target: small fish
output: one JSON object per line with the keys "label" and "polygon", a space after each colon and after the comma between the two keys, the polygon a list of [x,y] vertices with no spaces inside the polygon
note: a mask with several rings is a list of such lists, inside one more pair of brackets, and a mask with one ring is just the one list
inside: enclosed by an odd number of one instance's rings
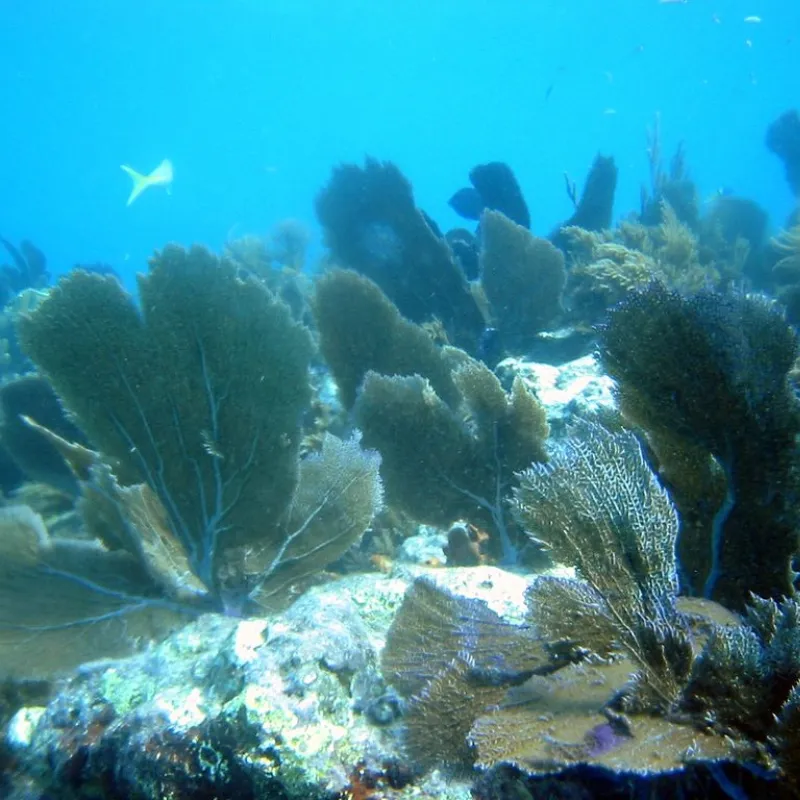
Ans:
{"label": "small fish", "polygon": [[744,18],[744,22],[750,24],[758,24],[762,22],[761,17],[755,15],[751,15]]}
{"label": "small fish", "polygon": [[164,159],[149,175],[142,175],[128,165],[121,165],[121,169],[127,173],[131,178],[133,182],[133,186],[127,201],[126,205],[130,206],[137,197],[144,191],[151,186],[164,186],[169,194],[173,178],[173,167],[172,162],[168,159]]}
{"label": "small fish", "polygon": [[214,458],[220,460],[224,460],[224,457],[219,450],[217,444],[208,430],[201,430],[201,438],[205,452]]}
{"label": "small fish", "polygon": [[728,186],[719,186],[710,193],[709,196],[704,199],[703,204],[705,206],[716,204],[721,198],[733,197],[735,194],[734,190]]}

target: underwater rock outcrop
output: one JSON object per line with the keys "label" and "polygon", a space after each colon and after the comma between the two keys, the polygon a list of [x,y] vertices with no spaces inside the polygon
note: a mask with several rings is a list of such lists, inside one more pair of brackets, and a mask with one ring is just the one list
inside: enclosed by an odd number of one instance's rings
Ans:
{"label": "underwater rock outcrop", "polygon": [[[144,653],[128,659],[100,664],[63,684],[48,703],[30,701],[17,715],[9,734],[20,795],[26,785],[32,796],[63,800],[82,798],[188,798],[320,800],[346,796],[371,780],[376,792],[382,787],[401,788],[415,776],[412,768],[382,732],[392,719],[392,701],[377,671],[376,641],[384,635],[386,624],[375,621],[395,603],[405,584],[399,581],[385,588],[386,578],[373,576],[313,589],[286,611],[266,619],[240,620],[208,614]],[[356,601],[366,595],[371,601],[367,607]]]}
{"label": "underwater rock outcrop", "polygon": [[[65,277],[35,311],[20,321],[20,341],[101,455],[83,464],[83,514],[92,542],[49,541],[37,520],[22,512],[8,522],[17,544],[8,544],[0,584],[0,640],[4,644],[0,668],[11,669],[4,661],[21,659],[34,634],[39,650],[67,629],[77,642],[92,641],[101,656],[105,640],[126,638],[127,615],[186,617],[206,609],[245,615],[265,606],[281,605],[361,536],[382,502],[378,455],[360,449],[357,436],[345,442],[326,434],[319,453],[300,460],[300,418],[310,398],[308,370],[312,349],[309,331],[292,320],[289,309],[258,282],[238,280],[235,265],[196,247],[187,252],[173,245],[152,260],[150,274],[140,277],[141,311],[114,279],[78,272]],[[60,665],[65,669],[84,659],[65,646]]]}
{"label": "underwater rock outcrop", "polygon": [[[668,455],[658,442],[665,439],[680,450],[680,441],[691,453],[701,446],[725,474],[725,495],[699,542],[680,544],[687,589],[735,609],[743,609],[751,592],[773,600],[792,594],[794,577],[790,564],[797,550],[798,520],[795,505],[797,486],[796,439],[800,426],[798,407],[787,378],[797,355],[797,336],[774,305],[761,297],[725,296],[707,292],[686,298],[655,283],[645,291],[633,294],[611,312],[600,336],[600,355],[604,368],[618,383],[622,413],[647,433],[659,459]],[[687,557],[692,550],[708,552],[707,559],[698,564]]]}

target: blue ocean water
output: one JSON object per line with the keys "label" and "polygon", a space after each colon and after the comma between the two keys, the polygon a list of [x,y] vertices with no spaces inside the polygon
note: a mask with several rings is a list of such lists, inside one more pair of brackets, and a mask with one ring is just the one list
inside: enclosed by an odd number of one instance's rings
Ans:
{"label": "blue ocean water", "polygon": [[[217,250],[229,236],[265,232],[278,220],[296,216],[314,229],[313,199],[335,164],[371,155],[396,162],[414,184],[417,202],[447,230],[459,221],[446,202],[474,164],[503,159],[515,170],[531,209],[534,231],[543,234],[572,212],[562,176],[566,171],[580,186],[597,151],[615,156],[620,169],[616,216],[638,208],[639,186],[648,179],[646,131],[659,113],[665,157],[683,140],[692,176],[704,195],[725,186],[764,205],[777,228],[794,207],[779,161],[763,147],[766,125],[797,102],[800,4],[781,0],[436,0],[216,0],[34,0],[25,3],[3,0],[0,33],[0,234],[11,241],[31,239],[47,254],[52,272],[59,275],[78,263],[107,262],[128,279],[144,268],[151,252],[168,241],[205,243]],[[166,157],[175,164],[172,194],[155,188],[126,208],[130,185],[121,163],[147,173]]]}

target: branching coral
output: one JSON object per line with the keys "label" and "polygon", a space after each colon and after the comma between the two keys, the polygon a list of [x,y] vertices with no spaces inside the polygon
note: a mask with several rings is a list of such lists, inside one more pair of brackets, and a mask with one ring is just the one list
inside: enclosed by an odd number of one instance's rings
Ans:
{"label": "branching coral", "polygon": [[[529,774],[558,773],[573,765],[596,765],[617,774],[684,774],[688,786],[697,767],[722,782],[740,763],[762,769],[762,775],[797,780],[792,758],[798,747],[797,689],[800,666],[799,612],[795,599],[778,602],[753,598],[744,622],[698,620],[678,606],[675,548],[678,521],[668,497],[648,467],[635,437],[582,423],[544,465],[536,465],[521,476],[515,508],[532,535],[577,567],[578,579],[537,578],[530,585],[528,625],[517,627],[489,617],[467,601],[439,597],[429,584],[415,584],[393,626],[383,668],[404,694],[413,692],[407,723],[408,743],[427,766],[440,758],[463,762],[469,758],[484,768],[510,762]],[[494,681],[482,679],[488,653],[492,659]],[[574,663],[576,655],[594,653],[588,662]],[[466,746],[461,738],[471,719]]]}
{"label": "branching coral", "polygon": [[[142,605],[246,612],[287,601],[290,591],[343,553],[363,533],[381,502],[378,455],[360,450],[357,438],[346,442],[326,436],[319,454],[299,461],[300,419],[309,399],[308,364],[312,352],[309,333],[291,318],[288,308],[256,281],[238,279],[235,265],[198,248],[187,252],[171,246],[152,262],[150,274],[140,278],[141,311],[115,280],[79,272],[68,275],[20,325],[20,341],[112,469],[99,462],[84,475],[84,489],[91,511],[84,508],[87,525],[100,542],[98,559],[132,558],[153,601],[143,602],[137,592],[114,592],[121,607],[108,611],[116,619]],[[89,628],[106,614],[87,615],[75,607],[72,625]],[[99,599],[112,596],[99,585],[94,587]],[[75,580],[86,590],[93,587],[79,575]],[[6,591],[22,591],[23,582],[19,581]]]}
{"label": "branching coral", "polygon": [[605,312],[632,292],[645,289],[650,283],[657,282],[674,291],[690,293],[713,287],[720,288],[728,287],[741,280],[749,262],[750,245],[744,238],[738,237],[729,242],[717,228],[717,222],[703,220],[701,235],[697,235],[688,225],[680,220],[672,207],[664,200],[658,224],[646,225],[630,220],[623,220],[615,230],[595,233],[572,227],[563,229],[561,235],[571,259],[566,296],[573,317],[583,322],[599,322]]}
{"label": "branching coral", "polygon": [[452,408],[439,397],[429,381],[417,376],[404,377],[368,372],[355,406],[355,419],[364,433],[365,444],[381,452],[388,500],[414,517],[431,524],[447,526],[456,519],[464,519],[495,532],[495,550],[506,564],[517,561],[519,547],[508,521],[505,508],[515,472],[533,462],[547,458],[543,443],[548,431],[544,409],[518,378],[509,394],[504,391],[494,373],[459,351],[448,351],[456,361],[452,375],[460,394],[460,402]]}
{"label": "branching coral", "polygon": [[661,274],[656,262],[639,249],[609,240],[606,234],[591,233],[580,228],[569,227],[562,231],[565,240],[571,243],[570,250],[574,260],[570,270],[567,291],[568,303],[573,316],[585,322],[596,322],[605,314],[606,310],[619,302],[631,292],[645,287],[651,282],[660,278]]}
{"label": "branching coral", "polygon": [[436,346],[423,328],[405,319],[374,283],[350,271],[334,270],[319,280],[314,306],[320,335],[320,349],[330,364],[344,403],[353,407],[356,424],[363,431],[365,444],[378,450],[382,457],[389,503],[419,520],[445,527],[460,518],[495,532],[494,551],[510,562],[516,558],[516,549],[504,509],[515,472],[546,456],[543,443],[549,432],[543,407],[518,379],[507,393],[491,370],[459,349]]}
{"label": "branching coral", "polygon": [[726,494],[704,536],[711,565],[698,591],[735,609],[744,608],[750,591],[773,599],[792,593],[793,577],[790,564],[797,547],[797,523],[794,509],[795,477],[795,438],[800,427],[796,403],[786,378],[797,353],[796,337],[777,309],[762,298],[703,293],[687,299],[656,284],[634,295],[612,311],[601,334],[600,355],[607,372],[617,380],[623,414],[650,434],[654,446],[667,434],[674,448],[682,440],[691,451],[700,446],[717,462],[725,476]]}
{"label": "branching coral", "polygon": [[535,465],[521,475],[519,488],[515,492],[515,508],[527,531],[550,550],[559,562],[575,565],[587,585],[558,582],[551,588],[549,580],[539,580],[532,589],[531,603],[534,608],[545,607],[545,629],[565,630],[573,617],[582,617],[581,626],[593,628],[603,644],[581,642],[601,652],[608,649],[608,638],[613,629],[614,639],[641,668],[636,701],[648,710],[668,710],[674,705],[693,662],[688,626],[675,608],[678,585],[674,548],[677,531],[677,516],[667,495],[650,470],[632,433],[612,435],[596,425],[584,424],[581,437],[570,438],[553,449],[548,463]]}
{"label": "branching coral", "polygon": [[563,254],[549,241],[535,237],[525,228],[514,223],[497,211],[485,211],[481,218],[480,284],[490,304],[492,323],[500,332],[506,347],[518,352],[532,336],[545,328],[561,312],[561,297],[566,280]]}
{"label": "branching coral", "polygon": [[800,321],[800,225],[796,225],[791,228],[780,232],[771,242],[772,251],[776,259],[772,272],[778,284],[777,295],[781,303],[786,307],[787,317],[794,325]]}
{"label": "branching coral", "polygon": [[790,229],[781,231],[771,242],[772,246],[781,256],[773,268],[775,275],[783,282],[791,283],[800,282],[800,224]]}
{"label": "branching coral", "polygon": [[332,270],[316,280],[313,308],[320,339],[320,350],[336,381],[342,402],[347,409],[353,408],[359,386],[369,370],[388,375],[419,375],[430,380],[436,392],[450,406],[458,403],[458,392],[451,376],[451,370],[440,350],[423,328],[403,318],[399,311],[375,284],[367,278],[352,271]]}
{"label": "branching coral", "polygon": [[418,323],[437,318],[442,322],[451,342],[473,351],[483,326],[483,320],[470,292],[466,279],[446,242],[431,225],[427,217],[415,206],[412,187],[395,165],[369,158],[363,168],[355,165],[343,165],[335,169],[329,182],[320,193],[316,202],[317,214],[324,229],[326,242],[336,263],[362,273],[379,285],[406,318]]}

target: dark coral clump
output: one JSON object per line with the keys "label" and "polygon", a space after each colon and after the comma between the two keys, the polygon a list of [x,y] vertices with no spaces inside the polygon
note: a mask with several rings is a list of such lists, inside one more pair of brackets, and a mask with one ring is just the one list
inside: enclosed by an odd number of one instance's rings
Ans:
{"label": "dark coral clump", "polygon": [[703,447],[724,472],[727,492],[705,534],[710,567],[694,580],[694,590],[733,608],[743,609],[751,592],[775,600],[793,592],[791,561],[797,549],[795,438],[800,430],[798,408],[787,378],[797,353],[797,337],[777,308],[763,298],[702,293],[686,298],[656,283],[643,292],[634,294],[612,311],[600,335],[600,355],[605,369],[617,380],[623,413],[657,440],[667,434],[684,442],[686,447]]}
{"label": "dark coral clump", "polygon": [[475,166],[468,175],[472,186],[460,189],[449,200],[450,206],[463,218],[478,221],[485,210],[498,211],[520,226],[530,229],[531,223],[530,213],[518,182],[510,167],[502,162],[492,162]]}
{"label": "dark coral clump", "polygon": [[[354,421],[363,433],[365,445],[380,451],[388,502],[414,519],[445,527],[460,518],[494,532],[493,549],[509,564],[517,560],[519,543],[507,518],[505,505],[515,473],[546,457],[544,442],[549,432],[543,406],[518,378],[507,393],[492,370],[459,349],[435,345],[424,328],[405,319],[375,284],[354,272],[335,270],[320,278],[314,304],[320,337],[320,349],[327,359],[345,405],[353,405]],[[528,275],[540,267],[547,285],[554,271],[556,290],[563,275],[563,260],[556,249],[498,214],[500,232],[492,251],[497,257],[509,251],[503,247],[508,226],[512,227],[512,245],[520,235],[526,262],[521,268]],[[536,257],[540,250],[526,245],[529,239],[544,246],[544,264]]]}
{"label": "dark coral clump", "polygon": [[66,439],[86,445],[87,441],[81,431],[65,414],[59,399],[48,382],[39,375],[30,373],[10,380],[0,386],[0,440],[7,451],[29,480],[46,483],[70,495],[78,495],[79,487],[75,475],[53,444],[30,424],[31,420]]}
{"label": "dark coral clump", "polygon": [[[357,433],[346,442],[326,433],[317,452],[301,460],[301,420],[310,400],[309,365],[313,350],[309,330],[292,319],[289,309],[257,281],[239,279],[235,265],[196,247],[187,252],[172,245],[153,260],[149,275],[140,277],[141,310],[115,279],[77,271],[64,278],[38,307],[20,321],[20,341],[99,454],[69,443],[50,431],[47,436],[76,471],[81,493],[78,509],[84,524],[84,540],[54,538],[31,508],[5,508],[0,515],[0,672],[46,674],[95,657],[128,653],[138,640],[149,640],[205,610],[245,615],[283,604],[359,539],[383,501],[378,454],[361,450]],[[30,664],[30,647],[37,651],[36,666]]]}
{"label": "dark coral clump", "polygon": [[411,185],[394,164],[368,158],[364,167],[348,164],[335,169],[330,180],[317,197],[316,210],[325,232],[325,240],[336,263],[362,273],[379,285],[406,318],[419,323],[438,318],[452,343],[473,351],[483,326],[483,320],[472,296],[465,276],[447,244],[415,204]]}
{"label": "dark coral clump", "polygon": [[569,219],[560,224],[550,237],[554,244],[564,251],[569,250],[569,239],[564,233],[564,228],[578,227],[588,231],[601,231],[611,227],[618,174],[618,169],[613,158],[598,154],[595,158],[579,199],[577,195],[577,188],[568,180],[568,192],[575,206],[575,211]]}
{"label": "dark coral clump", "polygon": [[781,159],[784,165],[786,178],[795,196],[800,195],[800,113],[795,109],[785,112],[769,126],[766,137],[766,144],[769,150]]}
{"label": "dark coral clump", "polygon": [[480,285],[489,303],[491,322],[497,329],[506,348],[512,352],[522,352],[533,336],[551,324],[561,311],[561,299],[566,281],[566,273],[563,255],[550,241],[533,236],[530,232],[502,214],[494,211],[485,211],[481,218]]}
{"label": "dark coral clump", "polygon": [[27,240],[23,240],[18,247],[0,236],[0,241],[12,259],[13,264],[4,264],[0,269],[0,306],[4,306],[16,295],[28,288],[40,288],[46,286],[50,280],[46,257],[34,244]]}

